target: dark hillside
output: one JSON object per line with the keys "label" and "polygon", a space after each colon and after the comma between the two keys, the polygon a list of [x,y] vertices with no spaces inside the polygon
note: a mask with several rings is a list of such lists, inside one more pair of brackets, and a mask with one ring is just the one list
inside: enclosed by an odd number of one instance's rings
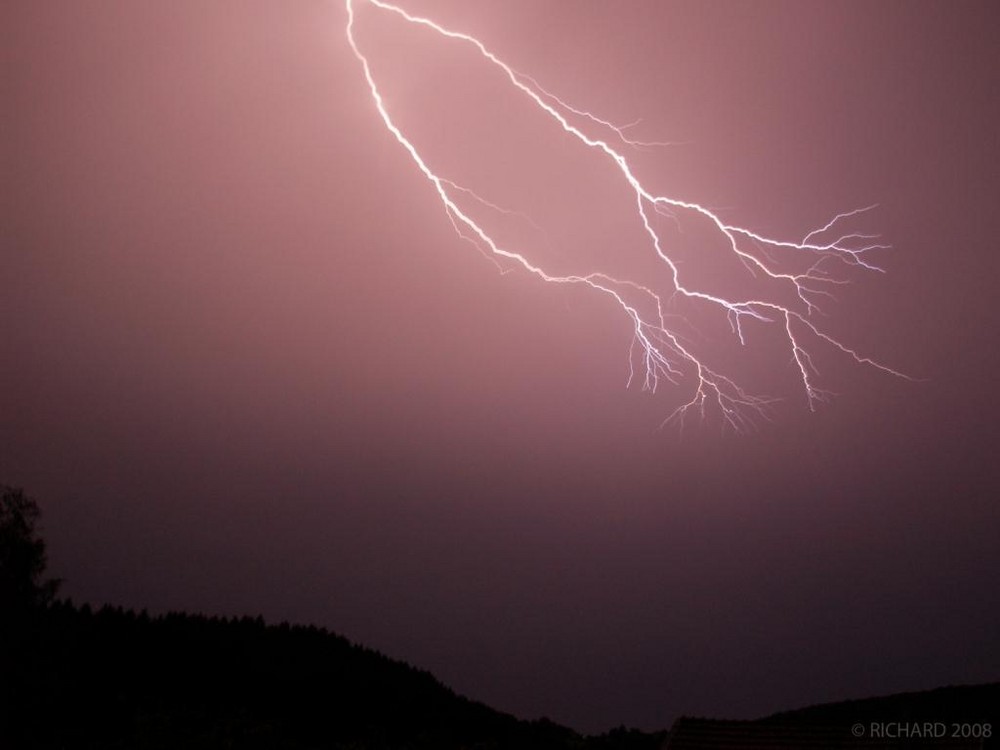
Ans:
{"label": "dark hillside", "polygon": [[862,750],[868,748],[947,748],[951,750],[989,750],[1000,746],[996,730],[1000,725],[1000,683],[945,687],[927,691],[906,693],[817,705],[778,713],[754,721],[739,721],[683,717],[674,723],[664,750],[719,750],[811,748],[815,750]]}
{"label": "dark hillside", "polygon": [[36,611],[4,643],[0,747],[47,748],[371,748],[600,748],[658,748],[662,737],[620,730],[589,740],[546,720],[526,722],[458,696],[430,675],[316,627],[268,626],[259,618],[225,619],[172,613],[156,618],[108,607],[95,612],[63,602]]}
{"label": "dark hillside", "polygon": [[980,685],[950,686],[926,691],[902,693],[886,696],[824,704],[779,713],[763,718],[760,722],[783,723],[806,723],[843,724],[881,722],[921,722],[934,721],[959,724],[997,723],[1000,719],[1000,682]]}

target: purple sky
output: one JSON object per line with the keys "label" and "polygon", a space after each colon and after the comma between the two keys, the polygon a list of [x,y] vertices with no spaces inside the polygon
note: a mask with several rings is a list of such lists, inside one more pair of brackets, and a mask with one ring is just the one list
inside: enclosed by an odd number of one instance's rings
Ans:
{"label": "purple sky", "polygon": [[[743,351],[722,330],[715,355],[753,391],[782,397],[755,436],[721,435],[717,421],[658,431],[659,423],[690,396],[690,382],[649,394],[626,386],[630,324],[606,299],[498,270],[455,234],[429,186],[381,124],[345,38],[342,2],[61,2],[5,4],[0,14],[4,116],[0,323],[0,481],[22,486],[42,501],[52,568],[74,600],[314,622],[429,670],[460,692],[526,718],[544,715],[590,732],[622,723],[657,729],[683,713],[745,718],[808,703],[1000,678],[1000,509],[997,281],[999,277],[997,5],[987,2],[412,2],[405,5],[475,35],[558,94],[620,123],[643,118],[635,137],[683,144],[632,154],[639,175],[664,193],[710,206],[733,223],[795,239],[840,211],[880,203],[850,228],[881,233],[895,248],[873,256],[888,274],[849,273],[822,325],[851,345],[925,381],[916,384],[861,367],[819,345],[813,350],[832,403],[810,413],[786,345],[763,326]],[[558,269],[606,261],[644,270],[642,237],[628,217],[629,197],[611,171],[536,116],[472,54],[366,10],[358,34],[380,71],[390,107],[443,171],[545,224],[545,243],[523,223],[510,229]],[[719,269],[692,253],[688,267],[710,284]]]}

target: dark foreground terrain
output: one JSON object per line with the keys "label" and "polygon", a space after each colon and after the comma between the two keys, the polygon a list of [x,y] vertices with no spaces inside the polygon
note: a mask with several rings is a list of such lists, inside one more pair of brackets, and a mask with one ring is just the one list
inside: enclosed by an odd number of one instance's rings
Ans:
{"label": "dark foreground terrain", "polygon": [[46,579],[46,545],[35,529],[40,513],[37,502],[18,488],[0,484],[0,750],[129,748],[184,748],[356,750],[655,750],[846,748],[931,747],[976,750],[999,747],[1000,683],[957,687],[810,707],[747,722],[681,717],[668,732],[647,733],[623,728],[589,738],[547,720],[523,721],[457,695],[430,675],[313,626],[267,626],[261,618],[220,618],[176,613],[155,617],[107,606],[96,612],[55,598],[60,581]]}
{"label": "dark foreground terrain", "polygon": [[736,750],[740,749],[769,750],[800,748],[811,750],[870,750],[896,748],[936,748],[940,750],[988,750],[1000,747],[997,730],[1000,725],[1000,682],[981,685],[944,687],[933,690],[825,704],[779,713],[753,721],[737,721],[684,717],[674,722],[664,750]]}
{"label": "dark foreground terrain", "polygon": [[[623,728],[589,738],[547,720],[523,721],[457,695],[428,674],[315,627],[265,624],[260,618],[225,619],[182,614],[154,617],[114,608],[94,610],[58,601],[5,622],[0,643],[0,748],[254,748],[366,750],[380,749],[657,750],[661,748],[830,748],[909,747],[998,748],[996,719],[1000,712],[1000,684],[960,687],[817,706],[746,722],[682,717],[670,732],[648,733]],[[914,723],[943,723],[946,737],[912,737]],[[953,725],[982,725],[989,721],[988,737],[953,737]],[[872,737],[876,728],[897,733],[908,726],[909,738]],[[854,726],[863,726],[862,737],[850,733]]]}
{"label": "dark foreground terrain", "polygon": [[0,644],[0,748],[261,748],[400,749],[497,748],[609,750],[650,750],[661,747],[665,735],[620,729],[589,739],[547,720],[523,721],[457,695],[427,673],[363,648],[323,629],[286,625],[266,626],[260,618],[227,619],[177,614],[154,617],[107,607],[95,612],[62,601],[26,615]]}

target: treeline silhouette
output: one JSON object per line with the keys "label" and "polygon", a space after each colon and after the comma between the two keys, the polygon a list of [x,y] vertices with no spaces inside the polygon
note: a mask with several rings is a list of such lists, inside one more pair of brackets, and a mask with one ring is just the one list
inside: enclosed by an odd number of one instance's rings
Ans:
{"label": "treeline silhouette", "polygon": [[108,606],[96,611],[62,600],[30,614],[14,641],[6,644],[1,748],[331,748],[356,750],[374,748],[518,748],[598,750],[657,748],[665,737],[621,729],[599,737],[586,738],[547,720],[523,721],[457,695],[429,674],[352,643],[321,628],[288,625],[267,626],[261,618],[224,618],[172,613],[156,617]]}
{"label": "treeline silhouette", "polygon": [[37,502],[18,488],[0,485],[0,749],[43,748],[253,748],[360,750],[392,749],[649,750],[659,747],[665,734],[647,734],[622,728],[598,737],[584,737],[549,720],[523,721],[457,695],[429,674],[313,626],[268,625],[259,617],[223,618],[177,613],[155,616],[107,606],[97,610],[54,598],[59,582],[45,579],[45,544],[35,527],[40,514]]}
{"label": "treeline silhouette", "polygon": [[871,723],[939,721],[990,729],[947,746],[996,748],[1000,682],[813,706],[748,722],[681,717],[668,732],[646,733],[622,727],[590,738],[548,720],[524,721],[458,695],[430,675],[316,626],[268,625],[259,617],[228,618],[176,613],[155,616],[108,606],[97,610],[54,598],[60,582],[45,578],[46,547],[35,527],[40,514],[37,503],[20,489],[0,485],[0,750],[124,749],[351,750],[644,750],[738,747],[861,747],[859,735],[846,733],[855,726],[872,734]]}

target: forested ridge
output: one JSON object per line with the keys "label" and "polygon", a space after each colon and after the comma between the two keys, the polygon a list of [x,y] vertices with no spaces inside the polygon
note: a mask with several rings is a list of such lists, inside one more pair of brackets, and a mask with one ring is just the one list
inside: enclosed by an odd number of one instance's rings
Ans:
{"label": "forested ridge", "polygon": [[620,729],[600,737],[587,738],[547,720],[523,721],[457,695],[429,674],[316,627],[282,624],[268,627],[260,617],[225,618],[173,613],[155,617],[108,606],[98,610],[61,600],[26,614],[5,640],[4,733],[14,747],[374,748],[657,748],[663,737]]}

